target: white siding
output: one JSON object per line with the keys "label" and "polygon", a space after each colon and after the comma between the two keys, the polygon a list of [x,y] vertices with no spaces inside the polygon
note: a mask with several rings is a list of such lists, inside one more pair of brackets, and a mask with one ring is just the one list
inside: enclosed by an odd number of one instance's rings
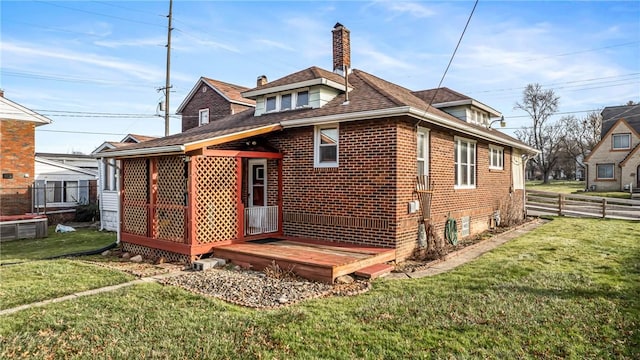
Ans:
{"label": "white siding", "polygon": [[101,201],[102,199],[102,207],[103,211],[117,211],[117,210],[119,206],[119,197],[117,192],[113,191],[103,191]]}

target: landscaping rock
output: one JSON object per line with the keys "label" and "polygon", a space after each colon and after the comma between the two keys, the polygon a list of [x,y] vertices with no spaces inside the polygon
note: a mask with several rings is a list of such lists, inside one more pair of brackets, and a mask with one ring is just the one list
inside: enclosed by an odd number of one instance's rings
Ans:
{"label": "landscaping rock", "polygon": [[166,262],[166,258],[162,256],[158,258],[157,258],[154,263],[154,264],[159,265],[157,264],[162,264]]}
{"label": "landscaping rock", "polygon": [[336,278],[335,282],[338,284],[350,284],[354,282],[354,278],[352,276],[348,275],[344,275],[337,278]]}
{"label": "landscaping rock", "polygon": [[289,301],[286,296],[281,296],[278,300],[279,303],[284,304],[288,302]]}
{"label": "landscaping rock", "polygon": [[109,256],[113,253],[109,250],[107,250],[103,252],[100,254],[103,256]]}
{"label": "landscaping rock", "polygon": [[130,253],[126,252],[124,253],[123,253],[121,257],[124,259],[129,259],[131,257]]}
{"label": "landscaping rock", "polygon": [[138,263],[142,262],[143,259],[141,255],[137,255],[135,256],[130,258],[129,260],[132,262],[134,262]]}

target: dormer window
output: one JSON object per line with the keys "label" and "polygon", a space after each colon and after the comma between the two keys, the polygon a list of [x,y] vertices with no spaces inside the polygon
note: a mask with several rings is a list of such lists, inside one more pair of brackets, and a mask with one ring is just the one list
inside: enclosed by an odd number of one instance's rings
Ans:
{"label": "dormer window", "polygon": [[266,100],[266,111],[268,112],[277,110],[276,109],[276,97],[274,96],[270,97],[267,97]]}
{"label": "dormer window", "polygon": [[309,94],[307,90],[302,91],[288,93],[285,93],[272,96],[267,96],[265,99],[265,112],[285,111],[303,107],[309,106]]}

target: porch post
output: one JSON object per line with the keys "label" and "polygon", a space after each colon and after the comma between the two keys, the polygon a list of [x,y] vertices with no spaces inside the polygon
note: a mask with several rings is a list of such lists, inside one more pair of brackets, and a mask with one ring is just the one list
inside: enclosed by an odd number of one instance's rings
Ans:
{"label": "porch post", "polygon": [[283,234],[283,159],[282,157],[277,160],[278,164],[278,233]]}
{"label": "porch post", "polygon": [[196,176],[196,162],[199,161],[199,157],[195,156],[191,156],[188,165],[189,169],[188,176],[188,200],[187,215],[187,237],[186,242],[190,245],[197,243],[196,234],[196,228],[197,224],[195,224],[196,218],[196,205],[195,203],[197,187],[196,184],[197,179]]}
{"label": "porch post", "polygon": [[236,163],[236,196],[238,225],[237,228],[237,240],[244,240],[244,227],[245,223],[244,216],[244,206],[242,202],[242,157],[235,157]]}
{"label": "porch post", "polygon": [[150,170],[149,173],[149,182],[150,192],[148,208],[148,233],[150,237],[156,239],[158,236],[158,231],[156,224],[156,208],[157,197],[158,177],[158,173],[157,158],[154,157],[149,159],[150,164],[149,165]]}

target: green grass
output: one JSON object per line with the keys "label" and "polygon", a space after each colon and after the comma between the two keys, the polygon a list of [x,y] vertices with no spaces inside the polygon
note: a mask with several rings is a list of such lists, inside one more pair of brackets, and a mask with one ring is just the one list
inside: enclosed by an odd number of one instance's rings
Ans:
{"label": "green grass", "polygon": [[51,226],[48,230],[48,237],[40,239],[26,239],[4,242],[0,243],[0,262],[10,262],[23,259],[42,259],[48,257],[97,249],[104,247],[116,241],[116,234],[111,232],[101,232],[89,229],[78,229],[74,232],[64,233],[55,233],[55,227]]}
{"label": "green grass", "polygon": [[558,218],[449,273],[423,279],[375,281],[373,290],[361,296],[312,300],[278,310],[260,311],[245,309],[169,286],[145,284],[5,316],[0,323],[0,357],[111,358],[212,358],[219,359],[294,358],[300,359],[333,358],[397,359],[412,358],[595,358],[640,359],[640,261],[639,222],[608,220]]}
{"label": "green grass", "polygon": [[95,266],[72,260],[44,260],[42,261],[33,261],[15,265],[0,267],[0,309],[6,309],[21,305],[68,295],[77,292],[122,283],[133,279],[134,277],[121,272]]}
{"label": "green grass", "polygon": [[526,188],[529,190],[534,190],[568,194],[575,194],[591,196],[608,197],[614,198],[629,199],[631,198],[629,192],[584,192],[585,186],[586,186],[584,181],[573,181],[553,180],[546,184],[541,181],[526,181]]}

